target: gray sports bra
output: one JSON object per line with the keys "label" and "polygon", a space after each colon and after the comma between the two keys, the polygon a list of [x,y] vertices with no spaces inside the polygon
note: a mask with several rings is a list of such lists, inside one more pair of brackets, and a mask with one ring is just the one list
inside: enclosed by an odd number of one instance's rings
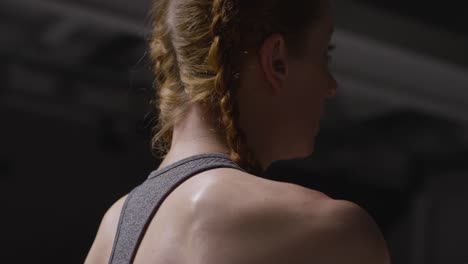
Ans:
{"label": "gray sports bra", "polygon": [[114,241],[112,252],[109,260],[109,264],[128,264],[132,263],[135,257],[136,253],[149,224],[164,200],[167,196],[186,180],[195,175],[208,170],[218,168],[233,168],[246,172],[232,160],[228,155],[221,153],[207,153],[193,156],[183,159],[152,172],[145,181],[130,192],[123,206],[121,213],[116,235]]}

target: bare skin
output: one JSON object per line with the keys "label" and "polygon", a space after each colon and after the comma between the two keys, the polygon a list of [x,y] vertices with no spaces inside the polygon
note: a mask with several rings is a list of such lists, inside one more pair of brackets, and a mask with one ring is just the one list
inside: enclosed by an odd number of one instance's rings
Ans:
{"label": "bare skin", "polygon": [[[134,263],[190,263],[199,264],[262,263],[369,264],[390,264],[390,259],[385,241],[373,220],[362,208],[348,201],[334,200],[322,193],[296,185],[272,181],[232,169],[220,168],[201,173],[184,182],[167,197],[152,220],[138,251]],[[283,37],[277,34],[270,37],[265,41],[259,53],[244,65],[239,93],[240,125],[246,133],[248,142],[259,159],[263,168],[267,168],[274,160],[305,157],[313,152],[314,141],[312,136],[317,133],[325,99],[336,94],[336,83],[327,68],[327,49],[333,26],[328,10],[319,23],[311,29],[308,38],[310,49],[301,61],[290,57]],[[160,168],[187,157],[203,153],[229,153],[228,149],[214,133],[208,118],[202,116],[199,106],[193,105],[187,115],[175,126],[173,140],[170,151],[161,164]],[[105,215],[85,263],[107,263],[110,255],[120,213],[126,196],[115,203]],[[274,60],[282,60],[286,71],[277,71],[273,66]]]}

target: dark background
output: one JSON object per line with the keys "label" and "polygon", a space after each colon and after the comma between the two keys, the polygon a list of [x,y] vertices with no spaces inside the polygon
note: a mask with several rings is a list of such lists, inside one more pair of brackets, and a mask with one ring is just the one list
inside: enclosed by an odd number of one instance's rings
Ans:
{"label": "dark background", "polygon": [[[151,129],[155,116],[150,104],[153,80],[147,55],[148,19],[150,0],[41,0],[1,0],[0,5],[0,179],[2,207],[2,263],[82,263],[94,237],[103,214],[112,203],[145,179],[160,163],[150,152]],[[314,155],[304,160],[276,161],[268,170],[268,176],[275,180],[291,182],[320,190],[335,198],[351,200],[366,208],[380,226],[389,245],[394,263],[427,264],[468,263],[468,232],[465,226],[468,221],[468,133],[468,51],[467,9],[461,1],[417,1],[352,0],[335,2],[336,33],[333,39],[337,47],[332,68],[339,83],[338,96],[330,102]]]}

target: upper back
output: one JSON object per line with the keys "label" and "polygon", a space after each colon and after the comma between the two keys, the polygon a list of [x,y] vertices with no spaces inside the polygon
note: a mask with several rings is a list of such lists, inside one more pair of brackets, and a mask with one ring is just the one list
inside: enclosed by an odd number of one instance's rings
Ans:
{"label": "upper back", "polygon": [[227,264],[242,263],[271,264],[279,263],[313,264],[390,264],[390,259],[383,237],[371,217],[361,208],[355,204],[344,200],[334,200],[322,193],[293,184],[270,181],[258,178],[244,179],[238,175],[220,183],[206,195],[197,207],[199,214],[191,228],[186,251],[190,257],[189,263],[220,263]]}
{"label": "upper back", "polygon": [[[328,257],[321,257],[328,250],[335,248],[328,254],[344,251],[337,241],[345,239],[346,243],[358,241],[366,245],[371,241],[375,245],[374,255],[368,258],[378,258],[385,254],[381,240],[368,216],[358,207],[348,202],[332,200],[325,195],[315,191],[292,184],[270,181],[233,169],[221,168],[201,173],[188,180],[167,197],[150,223],[133,263],[251,263],[309,263],[322,259],[322,263],[341,263],[339,262],[326,262]],[[122,198],[111,207],[104,218],[95,241],[87,259],[88,263],[107,263],[117,228],[118,221],[124,198]],[[354,228],[363,235],[361,239],[352,238]],[[362,247],[351,248],[361,255]],[[371,263],[388,263],[386,262],[367,262]],[[350,222],[345,225],[344,220]]]}

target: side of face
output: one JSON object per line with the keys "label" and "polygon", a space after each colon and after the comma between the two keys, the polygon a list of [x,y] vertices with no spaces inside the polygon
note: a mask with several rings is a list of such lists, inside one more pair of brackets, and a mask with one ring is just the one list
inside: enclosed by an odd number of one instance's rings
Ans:
{"label": "side of face", "polygon": [[330,43],[333,27],[331,16],[328,14],[312,26],[307,37],[308,45],[307,53],[301,58],[289,60],[289,76],[285,78],[284,86],[285,103],[289,104],[287,108],[292,110],[292,115],[297,117],[298,127],[303,123],[303,129],[311,133],[310,135],[314,135],[318,132],[320,120],[322,116],[325,100],[330,97],[336,95],[337,82],[330,73],[329,64],[329,51]]}
{"label": "side of face", "polygon": [[[283,138],[299,148],[305,148],[299,152],[309,153],[313,152],[314,138],[319,130],[325,100],[336,93],[336,82],[329,70],[328,55],[329,46],[333,28],[333,23],[330,11],[327,7],[320,19],[314,22],[305,38],[308,43],[306,53],[297,59],[289,55],[287,45],[281,35],[274,35],[265,41],[264,45],[260,51],[261,63],[268,84],[274,95],[275,103],[280,111],[276,112],[277,117],[282,120],[284,128]],[[278,69],[276,65],[281,65]]]}

